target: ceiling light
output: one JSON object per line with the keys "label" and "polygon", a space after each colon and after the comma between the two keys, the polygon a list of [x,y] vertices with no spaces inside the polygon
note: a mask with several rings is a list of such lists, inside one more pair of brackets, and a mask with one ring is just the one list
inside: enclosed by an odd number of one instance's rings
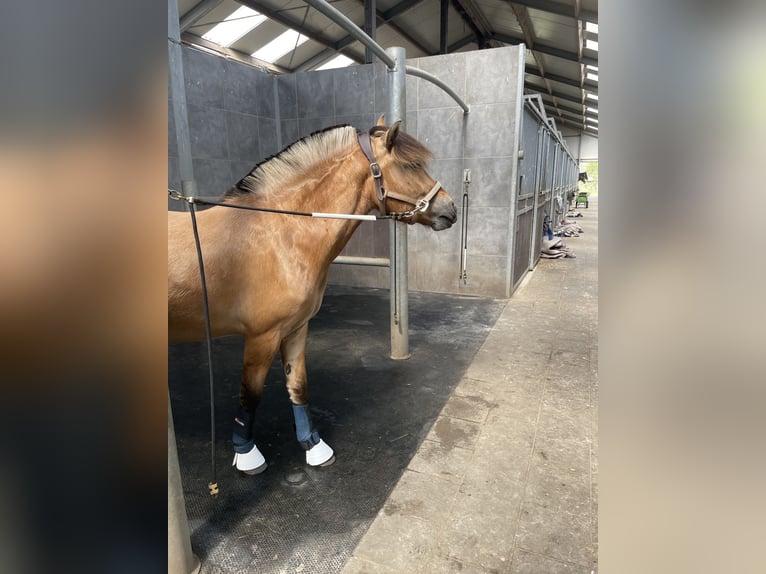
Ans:
{"label": "ceiling light", "polygon": [[337,68],[345,67],[353,63],[353,60],[344,55],[341,54],[330,60],[315,70],[325,70]]}
{"label": "ceiling light", "polygon": [[310,39],[294,30],[290,29],[285,32],[252,54],[253,57],[267,62],[274,63],[280,58],[302,44]]}
{"label": "ceiling light", "polygon": [[248,7],[242,6],[202,36],[202,38],[209,41],[224,47],[228,47],[267,19],[266,17]]}

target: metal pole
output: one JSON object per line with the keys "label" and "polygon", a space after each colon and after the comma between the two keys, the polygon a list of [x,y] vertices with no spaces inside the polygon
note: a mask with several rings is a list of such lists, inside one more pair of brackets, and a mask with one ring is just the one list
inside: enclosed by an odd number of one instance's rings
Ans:
{"label": "metal pole", "polygon": [[469,107],[450,87],[435,76],[432,75],[427,72],[411,66],[406,66],[406,73],[410,75],[422,78],[438,86],[457,102],[460,107],[464,110],[464,114],[469,112]]}
{"label": "metal pole", "polygon": [[[200,562],[192,552],[180,474],[169,393],[168,393],[168,574],[192,574],[200,571]],[[177,0],[168,0],[168,62],[170,74],[170,84],[178,145],[179,161],[183,190],[185,194],[195,192],[192,167],[183,73]]]}
{"label": "metal pole", "polygon": [[334,259],[332,263],[335,264],[356,265],[363,266],[386,267],[390,267],[391,265],[390,259],[386,258],[360,257],[356,256],[339,256]]}
{"label": "metal pole", "polygon": [[168,0],[168,50],[169,86],[175,125],[182,193],[187,196],[196,196],[197,192],[194,180],[190,141],[185,88],[179,25],[177,0]]}
{"label": "metal pole", "polygon": [[[390,220],[391,294],[391,358],[397,360],[410,358],[408,332],[408,245],[407,224]],[[400,119],[404,128],[406,105],[406,59],[405,48],[393,47],[386,51],[388,57],[396,62],[388,73],[389,101],[387,119],[389,125]]]}
{"label": "metal pole", "polygon": [[440,47],[439,54],[447,54],[447,40],[448,16],[449,0],[440,0]]}
{"label": "metal pole", "polygon": [[393,69],[395,65],[393,58],[378,44],[364,33],[356,24],[343,14],[324,0],[304,0],[307,4],[326,16],[348,32],[352,37],[370,49],[389,69]]}
{"label": "metal pole", "polygon": [[[374,41],[376,37],[376,28],[377,24],[376,9],[376,0],[364,0],[365,18],[365,33]],[[369,47],[365,47],[365,63],[369,64],[374,63],[374,51]]]}
{"label": "metal pole", "polygon": [[193,554],[190,541],[190,536],[184,500],[174,429],[170,397],[168,392],[168,545],[168,574],[195,574],[199,572],[201,565],[199,559]]}

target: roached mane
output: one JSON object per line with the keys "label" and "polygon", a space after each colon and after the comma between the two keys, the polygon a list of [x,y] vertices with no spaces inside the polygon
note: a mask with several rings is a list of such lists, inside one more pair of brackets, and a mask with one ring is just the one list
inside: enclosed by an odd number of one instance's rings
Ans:
{"label": "roached mane", "polygon": [[[297,174],[310,168],[334,154],[341,153],[353,145],[357,145],[357,130],[351,125],[341,125],[318,131],[292,144],[276,155],[265,160],[254,167],[249,174],[244,177],[223,195],[223,199],[234,198],[247,194],[278,188],[286,181]],[[394,142],[391,152],[395,160],[418,167],[424,167],[432,157],[432,153],[422,144],[407,133],[400,131]],[[383,126],[374,126],[369,132],[372,137],[383,136],[388,128]]]}
{"label": "roached mane", "polygon": [[265,160],[254,167],[250,173],[224,194],[224,198],[237,197],[243,194],[252,193],[284,185],[285,181],[299,173],[308,169],[332,155],[339,153],[357,143],[357,131],[353,126],[343,125],[328,128],[314,133],[292,144],[276,155]]}

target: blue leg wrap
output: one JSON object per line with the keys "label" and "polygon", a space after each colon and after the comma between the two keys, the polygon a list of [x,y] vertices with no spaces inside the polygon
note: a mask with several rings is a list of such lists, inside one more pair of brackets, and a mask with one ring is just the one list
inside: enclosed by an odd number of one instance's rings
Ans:
{"label": "blue leg wrap", "polygon": [[252,435],[252,428],[255,414],[240,407],[238,414],[234,420],[232,440],[235,452],[240,454],[244,454],[250,452],[255,444]]}
{"label": "blue leg wrap", "polygon": [[309,450],[314,446],[319,443],[320,438],[318,433],[314,428],[312,423],[308,404],[302,405],[298,405],[292,404],[295,423],[296,435],[298,441],[304,450]]}

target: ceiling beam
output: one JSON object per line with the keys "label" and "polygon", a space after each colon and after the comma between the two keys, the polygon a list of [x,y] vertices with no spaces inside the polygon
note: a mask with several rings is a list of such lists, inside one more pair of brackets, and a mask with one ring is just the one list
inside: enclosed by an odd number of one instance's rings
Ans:
{"label": "ceiling beam", "polygon": [[[564,50],[545,44],[535,41],[534,46],[526,46],[531,50],[557,57],[567,60],[583,64],[588,64],[598,66],[598,60],[588,57],[583,56],[581,60],[576,52],[571,52]],[[525,38],[507,34],[497,33],[493,33],[492,38],[504,43],[514,45],[525,42]]]}
{"label": "ceiling beam", "polygon": [[452,44],[447,47],[447,53],[453,52],[469,44],[477,41],[475,35],[469,35],[459,40]]}
{"label": "ceiling beam", "polygon": [[[585,109],[584,106],[582,110],[579,110],[560,104],[557,107],[563,111],[567,111],[574,114],[578,117],[583,116],[598,119],[598,114]],[[545,105],[553,105],[553,103],[548,104],[545,100],[545,98],[552,98],[548,93],[540,92],[538,87],[532,86],[527,86],[528,90],[529,90],[533,93],[539,93],[543,97]]]}
{"label": "ceiling beam", "polygon": [[257,0],[238,0],[240,4],[244,5],[285,26],[294,30],[316,42],[336,52],[340,52],[358,63],[364,63],[364,58],[361,58],[347,48],[354,40],[350,36],[337,41],[327,36],[321,32],[308,27],[299,21],[289,16],[285,15],[285,11],[274,9]]}
{"label": "ceiling beam", "polygon": [[560,122],[568,124],[574,127],[578,127],[580,129],[585,133],[598,137],[598,133],[597,129],[594,129],[589,126],[570,120],[566,118],[557,118]]}
{"label": "ceiling beam", "polygon": [[403,0],[388,10],[382,13],[381,15],[385,22],[386,22],[403,14],[419,4],[420,4],[425,0]]}
{"label": "ceiling beam", "polygon": [[580,10],[578,2],[578,7],[574,7],[570,4],[564,4],[551,0],[511,0],[511,3],[521,5],[538,10],[552,13],[573,18],[597,23],[598,21],[598,13],[586,10]]}
{"label": "ceiling beam", "polygon": [[[518,6],[511,4],[511,8],[518,23],[525,37],[526,45],[533,46],[536,40],[533,29],[533,25],[530,19],[527,8],[523,6]],[[540,76],[543,80],[548,91],[552,92],[553,88],[550,82],[546,77],[544,63],[537,52],[531,51],[531,55],[539,67]]]}
{"label": "ceiling beam", "polygon": [[598,86],[591,83],[585,83],[581,85],[578,81],[570,78],[546,72],[543,74],[541,70],[537,69],[533,66],[527,65],[525,68],[525,72],[538,77],[559,83],[567,85],[593,93],[598,95]]}
{"label": "ceiling beam", "polygon": [[478,23],[471,14],[470,15],[461,1],[462,0],[451,0],[455,9],[464,21],[473,32],[475,36],[475,40],[479,46],[480,49],[485,47],[489,43],[488,33],[481,30]]}
{"label": "ceiling beam", "polygon": [[180,29],[181,33],[185,32],[192,26],[216,7],[223,1],[221,0],[201,0],[186,13],[180,19]]}
{"label": "ceiling beam", "polygon": [[231,59],[252,66],[266,69],[272,72],[281,74],[289,72],[290,70],[262,60],[257,59],[249,55],[230,48],[223,47],[191,33],[186,32],[181,35],[181,39],[184,43],[216,53],[223,57]]}
{"label": "ceiling beam", "polygon": [[446,54],[447,52],[448,17],[449,7],[449,0],[440,0],[440,43],[439,54]]}
{"label": "ceiling beam", "polygon": [[[424,0],[405,0],[385,12],[376,9],[377,27],[380,28],[387,25],[409,42],[426,54],[430,55],[434,53],[431,49],[424,45],[423,41],[415,37],[411,34],[392,21],[393,18],[404,13]],[[357,0],[358,3],[364,4],[366,0]]]}

